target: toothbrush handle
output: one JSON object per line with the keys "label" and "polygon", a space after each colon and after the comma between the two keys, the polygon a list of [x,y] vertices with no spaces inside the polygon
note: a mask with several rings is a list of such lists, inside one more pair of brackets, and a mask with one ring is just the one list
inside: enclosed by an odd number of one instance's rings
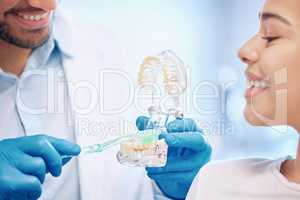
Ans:
{"label": "toothbrush handle", "polygon": [[122,136],[124,137],[121,137],[114,139],[108,141],[101,144],[102,148],[103,151],[112,147],[119,144],[124,141],[130,139],[130,137],[126,136]]}
{"label": "toothbrush handle", "polygon": [[[99,144],[95,144],[83,147],[80,155],[82,155],[92,153],[99,153],[108,149],[119,144],[124,141],[131,139],[134,136],[132,135],[125,135],[127,136],[123,136],[113,139],[107,141]],[[75,156],[64,155],[60,157],[63,159],[65,159],[74,157]]]}

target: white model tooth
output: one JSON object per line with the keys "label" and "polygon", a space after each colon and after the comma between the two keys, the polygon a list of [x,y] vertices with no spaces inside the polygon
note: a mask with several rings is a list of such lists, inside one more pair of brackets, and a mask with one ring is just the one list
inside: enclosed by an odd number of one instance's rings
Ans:
{"label": "white model tooth", "polygon": [[34,16],[30,16],[30,20],[34,21],[35,17]]}

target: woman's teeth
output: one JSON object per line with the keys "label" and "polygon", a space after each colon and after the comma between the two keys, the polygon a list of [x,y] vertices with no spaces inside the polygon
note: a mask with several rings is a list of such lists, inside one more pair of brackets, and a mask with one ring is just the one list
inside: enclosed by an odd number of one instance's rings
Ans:
{"label": "woman's teeth", "polygon": [[30,15],[18,13],[17,12],[18,16],[19,16],[26,20],[34,21],[38,21],[44,19],[48,16],[49,12],[46,12],[46,13],[39,15]]}
{"label": "woman's teeth", "polygon": [[252,80],[248,80],[247,84],[247,88],[252,88],[254,87],[264,89],[269,87],[268,83],[266,81],[260,80],[262,81]]}

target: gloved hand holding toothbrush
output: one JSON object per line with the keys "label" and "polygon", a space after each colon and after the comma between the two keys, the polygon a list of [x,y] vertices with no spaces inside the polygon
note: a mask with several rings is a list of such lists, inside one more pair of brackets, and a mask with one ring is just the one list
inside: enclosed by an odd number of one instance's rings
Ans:
{"label": "gloved hand holding toothbrush", "polygon": [[[70,160],[72,156],[77,156],[80,152],[80,147],[76,144],[71,143],[65,140],[43,135],[38,135],[34,136],[28,136],[17,138],[7,139],[0,141],[0,200],[11,199],[30,199],[34,200],[39,198],[42,192],[42,185],[44,182],[46,174],[49,172],[56,177],[60,176],[62,172],[62,167]],[[63,160],[62,155],[67,155],[70,156],[64,159]]]}

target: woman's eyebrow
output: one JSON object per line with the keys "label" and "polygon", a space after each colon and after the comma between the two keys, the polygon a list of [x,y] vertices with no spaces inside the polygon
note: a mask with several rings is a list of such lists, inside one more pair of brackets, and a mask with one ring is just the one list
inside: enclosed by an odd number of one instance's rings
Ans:
{"label": "woman's eyebrow", "polygon": [[269,12],[262,12],[264,13],[259,13],[259,19],[263,20],[264,21],[265,21],[271,18],[276,19],[284,23],[285,24],[290,26],[291,24],[287,19],[277,14]]}

